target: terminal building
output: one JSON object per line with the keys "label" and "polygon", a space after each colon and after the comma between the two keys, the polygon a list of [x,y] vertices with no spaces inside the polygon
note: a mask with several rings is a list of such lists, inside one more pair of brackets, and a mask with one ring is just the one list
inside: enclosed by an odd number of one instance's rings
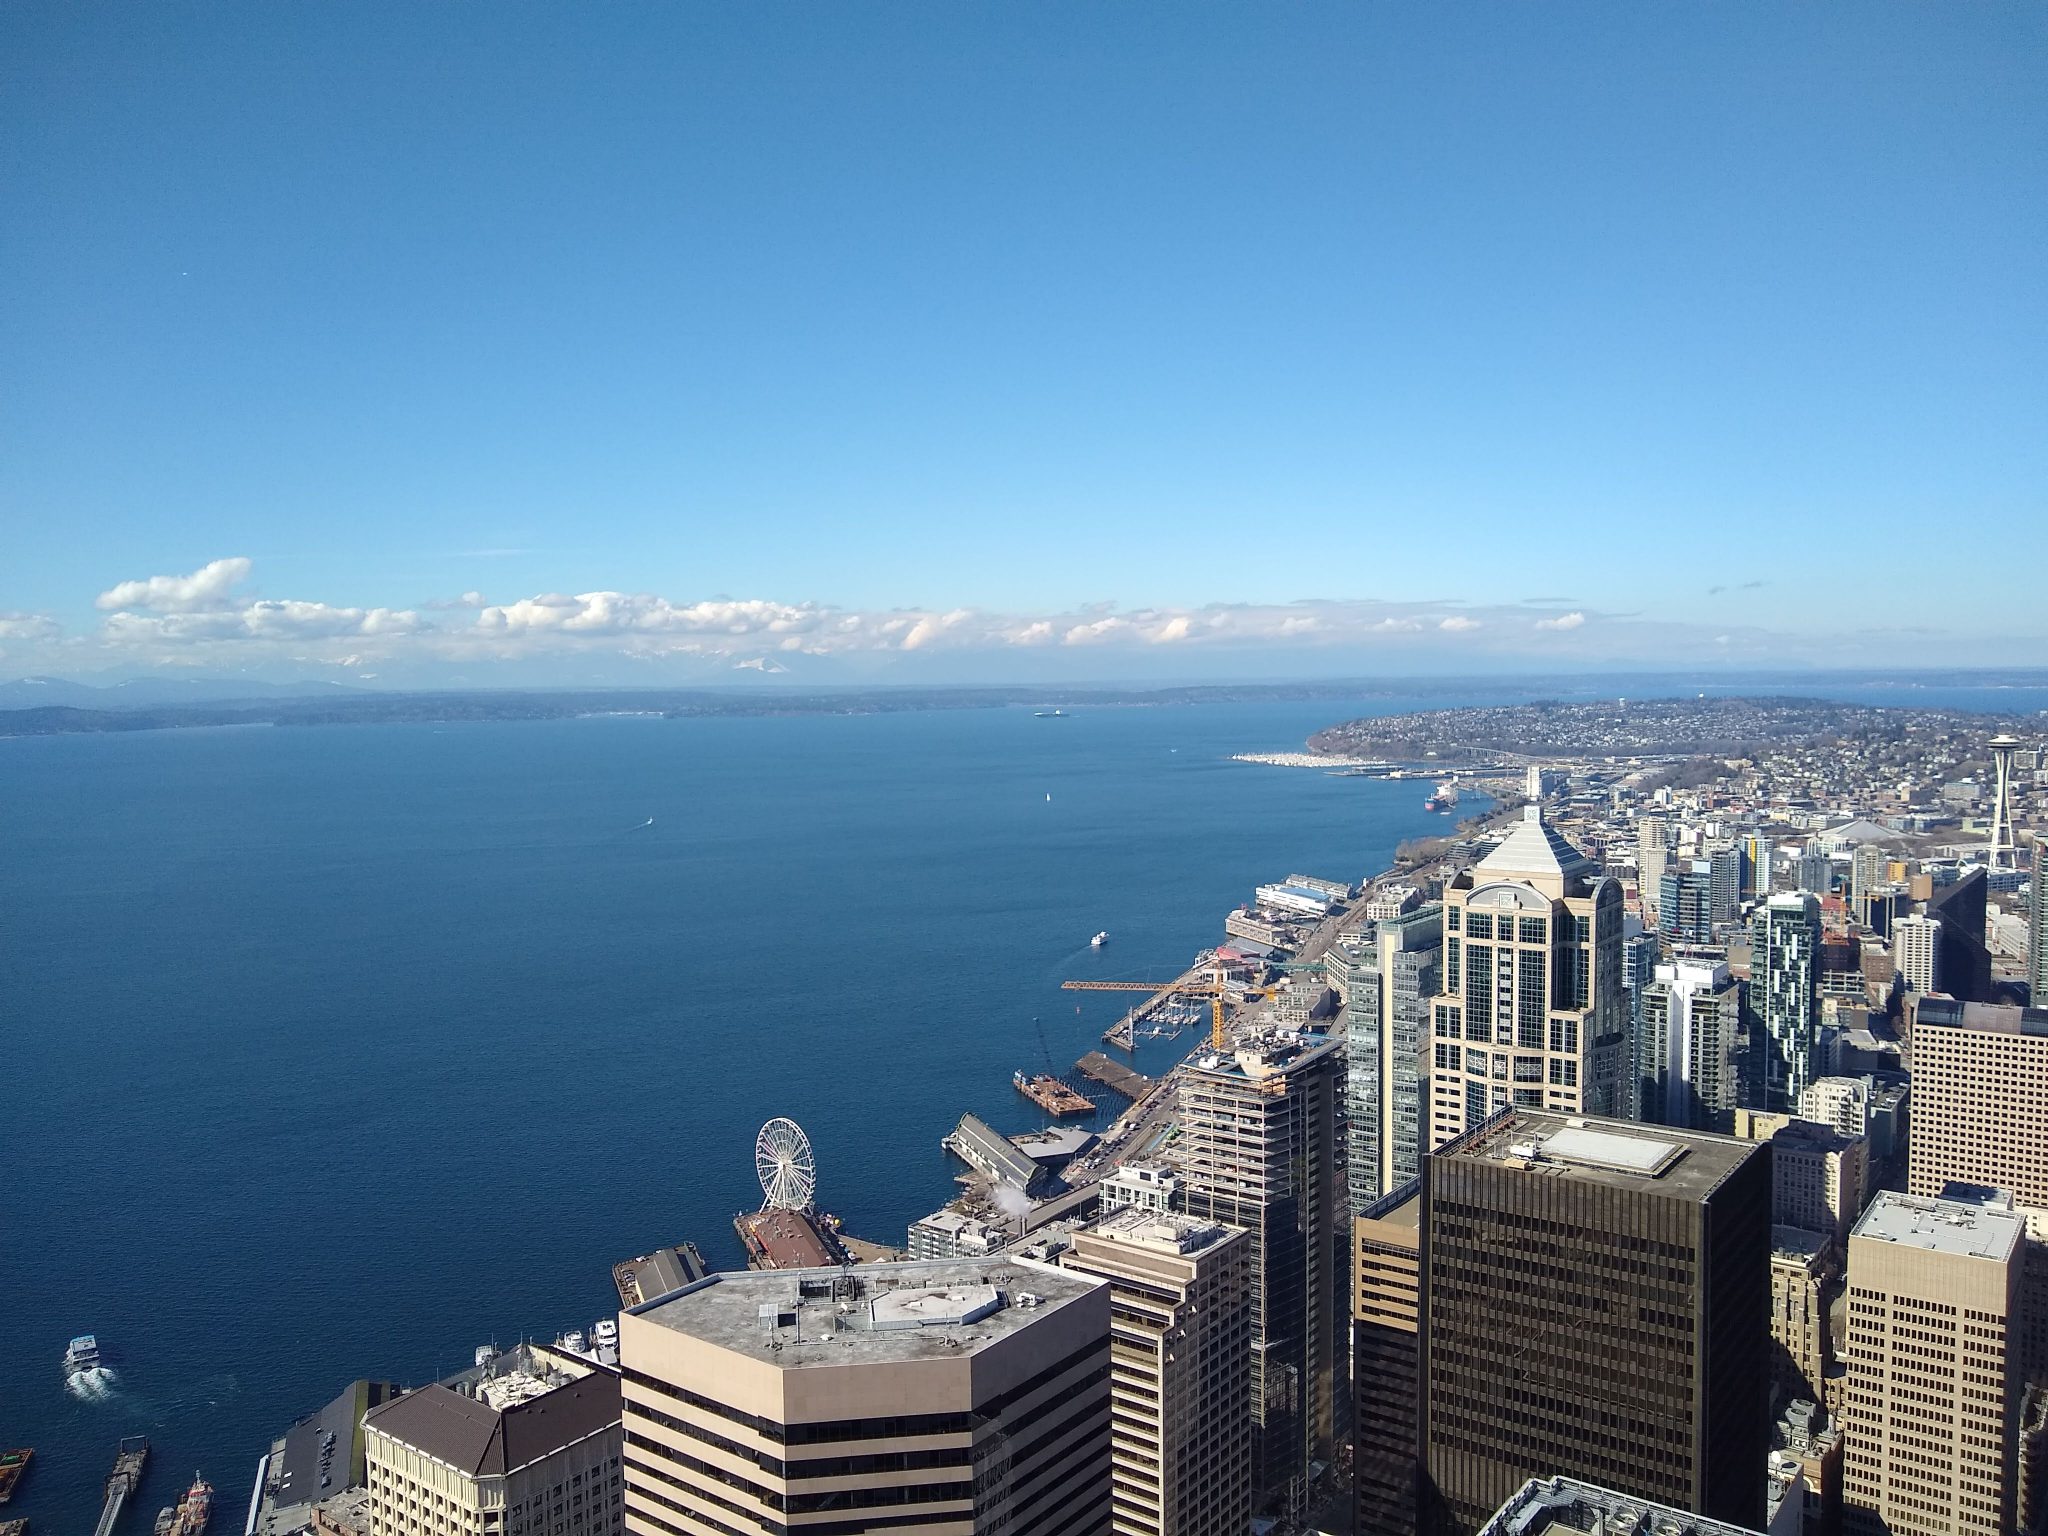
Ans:
{"label": "terminal building", "polygon": [[737,1533],[887,1531],[900,1536],[1104,1536],[1110,1520],[1110,1289],[1092,1278],[1015,1257],[790,1272],[718,1273],[625,1313],[619,1323],[625,1399],[625,1529],[632,1536],[733,1536]]}

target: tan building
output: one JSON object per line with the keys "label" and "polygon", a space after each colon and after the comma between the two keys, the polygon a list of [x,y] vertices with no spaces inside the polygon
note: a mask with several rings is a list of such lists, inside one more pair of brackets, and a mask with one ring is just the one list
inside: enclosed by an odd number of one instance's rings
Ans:
{"label": "tan building", "polygon": [[621,1390],[618,1376],[574,1356],[535,1345],[503,1353],[482,1352],[474,1369],[406,1394],[369,1411],[363,1422],[370,1536],[613,1536],[621,1529]]}
{"label": "tan building", "polygon": [[1563,1113],[1626,1114],[1630,1009],[1622,974],[1623,889],[1542,819],[1540,808],[1530,805],[1505,839],[1472,868],[1457,875],[1444,892],[1442,991],[1431,1000],[1429,1148],[1438,1148],[1509,1106]]}
{"label": "tan building", "polygon": [[1912,1194],[1937,1197],[1950,1181],[2007,1189],[2018,1203],[2044,1215],[2035,1217],[2036,1237],[2048,1236],[2041,1228],[2048,1219],[2048,1008],[2025,1008],[1927,998],[1919,1006],[1913,1033],[1911,1134],[1908,1139],[1908,1188]]}
{"label": "tan building", "polygon": [[1771,1264],[1771,1335],[1774,1345],[1772,1383],[1778,1402],[1804,1399],[1815,1404],[1824,1401],[1824,1381],[1831,1358],[1829,1316],[1839,1274],[1834,1246],[1827,1235],[1781,1225],[1772,1227],[1773,1249]]}
{"label": "tan building", "polygon": [[1249,1527],[1252,1495],[1252,1422],[1250,1410],[1249,1241],[1242,1230],[1189,1217],[1125,1208],[1074,1234],[1062,1266],[1110,1285],[1112,1313],[1111,1392],[1112,1529],[1121,1536],[1239,1536]]}
{"label": "tan building", "polygon": [[1733,1133],[1745,1139],[1771,1141],[1773,1165],[1773,1223],[1822,1234],[1838,1244],[1844,1243],[1869,1194],[1868,1141],[1860,1134],[1848,1136],[1834,1126],[1788,1114],[1737,1109],[1733,1116]]}
{"label": "tan building", "polygon": [[856,1268],[716,1274],[622,1315],[619,1341],[625,1378],[625,1527],[630,1536],[729,1536],[766,1530],[850,1532],[887,1528],[892,1536],[1099,1536],[1108,1529],[1110,1504],[1110,1288],[1083,1276],[1017,1258],[873,1264]]}
{"label": "tan building", "polygon": [[1373,1205],[1354,1222],[1353,1353],[1356,1506],[1354,1528],[1362,1536],[1413,1536],[1417,1528],[1417,1443],[1419,1419],[1420,1245],[1420,1180],[1412,1180]]}
{"label": "tan building", "polygon": [[1849,1369],[1844,1484],[1845,1527],[1850,1536],[2005,1536],[2015,1508],[2011,1428],[2021,1395],[2008,1350],[2008,1329],[2015,1324],[2024,1224],[2009,1208],[1880,1192],[1857,1224],[1849,1241],[1846,1357]]}

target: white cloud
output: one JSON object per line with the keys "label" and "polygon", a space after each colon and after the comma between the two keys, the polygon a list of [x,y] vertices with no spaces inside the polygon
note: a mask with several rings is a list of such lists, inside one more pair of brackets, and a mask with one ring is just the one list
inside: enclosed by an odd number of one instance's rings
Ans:
{"label": "white cloud", "polygon": [[1586,615],[1578,610],[1549,618],[1538,620],[1535,624],[1535,629],[1543,631],[1570,631],[1582,627],[1586,621]]}
{"label": "white cloud", "polygon": [[24,641],[35,642],[55,639],[61,632],[61,627],[55,619],[46,615],[15,611],[0,611],[0,641]]}
{"label": "white cloud", "polygon": [[244,556],[212,560],[197,571],[185,576],[157,576],[118,583],[96,597],[96,607],[103,611],[137,609],[165,613],[183,613],[204,611],[226,606],[232,588],[248,578],[253,562]]}
{"label": "white cloud", "polygon": [[107,618],[103,632],[109,641],[125,646],[235,640],[295,640],[408,636],[421,633],[427,626],[416,612],[380,608],[364,609],[290,600],[264,600],[233,611],[158,614],[114,613]]}
{"label": "white cloud", "polygon": [[1441,631],[1453,633],[1461,633],[1473,631],[1482,627],[1482,621],[1463,615],[1454,614],[1440,620],[1437,627]]}
{"label": "white cloud", "polygon": [[1176,643],[1186,640],[1191,632],[1191,621],[1188,615],[1182,614],[1170,619],[1149,637],[1154,643],[1167,644]]}

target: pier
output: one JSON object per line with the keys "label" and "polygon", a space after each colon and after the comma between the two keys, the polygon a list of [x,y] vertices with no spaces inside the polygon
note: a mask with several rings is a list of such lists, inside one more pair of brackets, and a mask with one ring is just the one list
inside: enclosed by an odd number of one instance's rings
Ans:
{"label": "pier", "polygon": [[120,1442],[114,1467],[105,1484],[105,1501],[93,1536],[110,1536],[128,1499],[139,1485],[149,1452],[148,1440],[142,1437],[130,1437]]}
{"label": "pier", "polygon": [[1143,1097],[1154,1086],[1150,1079],[1116,1062],[1100,1052],[1090,1052],[1077,1062],[1077,1071],[1133,1102]]}

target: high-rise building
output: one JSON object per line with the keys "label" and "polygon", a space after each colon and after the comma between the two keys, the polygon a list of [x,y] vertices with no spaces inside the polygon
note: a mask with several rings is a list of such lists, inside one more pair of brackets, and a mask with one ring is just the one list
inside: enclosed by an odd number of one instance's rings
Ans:
{"label": "high-rise building", "polygon": [[1516,1110],[1471,1131],[1426,1160],[1423,1184],[1423,1436],[1432,1522],[1451,1536],[1474,1531],[1527,1477],[1562,1472],[1755,1528],[1761,1526],[1767,1437],[1770,1154],[1766,1146],[1706,1133]]}
{"label": "high-rise building", "polygon": [[1730,844],[1712,848],[1706,857],[1709,869],[1711,919],[1714,924],[1733,924],[1739,915],[1744,884],[1743,871],[1743,856],[1739,846]]}
{"label": "high-rise building", "polygon": [[1109,1283],[1112,1309],[1111,1364],[1112,1530],[1120,1536],[1239,1536],[1250,1526],[1252,1490],[1252,1431],[1249,1368],[1249,1247],[1243,1231],[1183,1216],[1125,1209],[1075,1233],[1062,1266]]}
{"label": "high-rise building", "polygon": [[630,1536],[730,1536],[740,1531],[949,1532],[965,1536],[1104,1536],[1111,1526],[1111,1299],[1109,1286],[1082,1275],[1010,1257],[870,1265],[851,1269],[720,1272],[621,1315],[620,1344],[625,1381],[625,1528]]}
{"label": "high-rise building", "polygon": [[1886,884],[1886,859],[1883,847],[1873,841],[1857,845],[1851,856],[1850,889],[1852,902],[1860,921],[1863,906],[1871,895]]}
{"label": "high-rise building", "polygon": [[363,1423],[370,1536],[614,1536],[621,1528],[621,1387],[618,1375],[565,1352],[530,1345],[502,1353],[484,1350],[471,1370],[402,1395],[367,1413]]}
{"label": "high-rise building", "polygon": [[1744,1088],[1745,1107],[1782,1110],[1793,1107],[1809,1082],[1822,1073],[1817,1059],[1820,1029],[1818,986],[1821,931],[1818,900],[1811,893],[1774,895],[1757,910],[1751,926],[1750,982],[1747,990],[1751,1065]]}
{"label": "high-rise building", "polygon": [[1748,832],[1737,839],[1737,846],[1742,855],[1742,899],[1748,901],[1769,893],[1771,845],[1769,839],[1760,832]]}
{"label": "high-rise building", "polygon": [[1643,1016],[1635,1037],[1637,1117],[1647,1122],[1696,1129],[1721,1129],[1723,1117],[1736,1106],[1740,1090],[1741,984],[1733,978],[1725,962],[1680,961],[1655,967],[1655,978],[1645,994]]}
{"label": "high-rise building", "polygon": [[2018,1215],[1994,1206],[1880,1192],[1857,1224],[1849,1241],[1847,1330],[1848,1396],[1844,1484],[1845,1527],[1851,1536],[2007,1536],[2014,1513],[2013,1431],[2021,1387],[2009,1357],[2008,1336],[2016,1322],[2023,1227]]}
{"label": "high-rise building", "polygon": [[1830,1362],[1829,1321],[1839,1275],[1835,1246],[1826,1234],[1776,1224],[1772,1229],[1771,1290],[1772,1388],[1777,1401],[1823,1402],[1827,1369]]}
{"label": "high-rise building", "polygon": [[1715,917],[1713,873],[1711,861],[1703,859],[1686,859],[1667,864],[1662,873],[1658,906],[1659,926],[1662,932],[1681,942],[1706,943],[1712,940]]}
{"label": "high-rise building", "polygon": [[1936,887],[1926,901],[1926,916],[1940,921],[1938,972],[1941,990],[1965,1002],[1990,1001],[1992,968],[1987,936],[1987,875],[1982,868],[1973,870],[1947,885]]}
{"label": "high-rise building", "polygon": [[1869,1192],[1869,1142],[1863,1135],[1847,1136],[1834,1126],[1793,1117],[1771,1135],[1773,1171],[1773,1222],[1821,1234],[1840,1246],[1861,1213]]}
{"label": "high-rise building", "polygon": [[1430,1082],[1431,1146],[1440,1146],[1508,1105],[1600,1114],[1623,1114],[1629,1107],[1628,999],[1622,980],[1623,897],[1621,888],[1545,822],[1532,806],[1506,839],[1470,869],[1460,872],[1444,892],[1444,990],[1431,1001],[1433,1034]]}
{"label": "high-rise building", "polygon": [[1355,1529],[1362,1536],[1415,1536],[1417,1525],[1420,1294],[1419,1257],[1420,1179],[1389,1193],[1354,1221],[1353,1360],[1355,1447],[1354,1463]]}
{"label": "high-rise building", "polygon": [[1819,896],[1827,895],[1832,888],[1833,878],[1832,860],[1824,845],[1818,839],[1810,839],[1802,848],[1796,864],[1797,889]]}
{"label": "high-rise building", "polygon": [[1897,973],[1907,990],[1922,993],[1939,991],[1942,983],[1939,970],[1941,923],[1939,919],[1916,914],[1898,919],[1892,926],[1893,958]]}
{"label": "high-rise building", "polygon": [[1429,1002],[1440,988],[1442,907],[1434,903],[1383,920],[1349,948],[1349,986],[1345,1006],[1346,1103],[1348,1132],[1347,1184],[1352,1215],[1359,1214],[1388,1190],[1417,1176],[1426,1114],[1428,1069],[1425,1053]]}
{"label": "high-rise building", "polygon": [[2036,832],[2032,851],[2029,905],[2030,928],[2028,957],[2029,1001],[2036,1006],[2048,1006],[2048,832]]}
{"label": "high-rise building", "polygon": [[1936,1196],[1953,1180],[2007,1190],[2025,1207],[2048,1214],[2048,1010],[1930,998],[1922,1000],[1914,1021],[1911,1126],[1908,1142],[1908,1191],[1917,1196]]}
{"label": "high-rise building", "polygon": [[[1633,1054],[1639,1059],[1643,1035],[1645,996],[1655,979],[1656,967],[1661,957],[1661,939],[1657,933],[1646,929],[1642,920],[1633,914],[1625,914],[1622,951],[1623,981],[1628,1000],[1628,1036]],[[1625,1117],[1635,1118],[1641,1114],[1636,1099],[1640,1072],[1632,1069],[1631,1080],[1627,1085],[1628,1101],[1624,1108]]]}
{"label": "high-rise building", "polygon": [[1599,1484],[1565,1476],[1533,1477],[1495,1512],[1481,1529],[1480,1536],[1761,1536],[1757,1529],[1704,1518],[1688,1509],[1626,1495]]}
{"label": "high-rise building", "polygon": [[1187,1214],[1247,1230],[1253,1274],[1251,1336],[1255,1487],[1258,1502],[1296,1508],[1306,1499],[1315,1463],[1328,1463],[1335,1436],[1337,1373],[1348,1277],[1342,1258],[1344,1200],[1337,1154],[1336,1111],[1343,1061],[1340,1042],[1312,1034],[1273,1034],[1224,1054],[1206,1049],[1190,1061],[1181,1089],[1182,1201]]}

